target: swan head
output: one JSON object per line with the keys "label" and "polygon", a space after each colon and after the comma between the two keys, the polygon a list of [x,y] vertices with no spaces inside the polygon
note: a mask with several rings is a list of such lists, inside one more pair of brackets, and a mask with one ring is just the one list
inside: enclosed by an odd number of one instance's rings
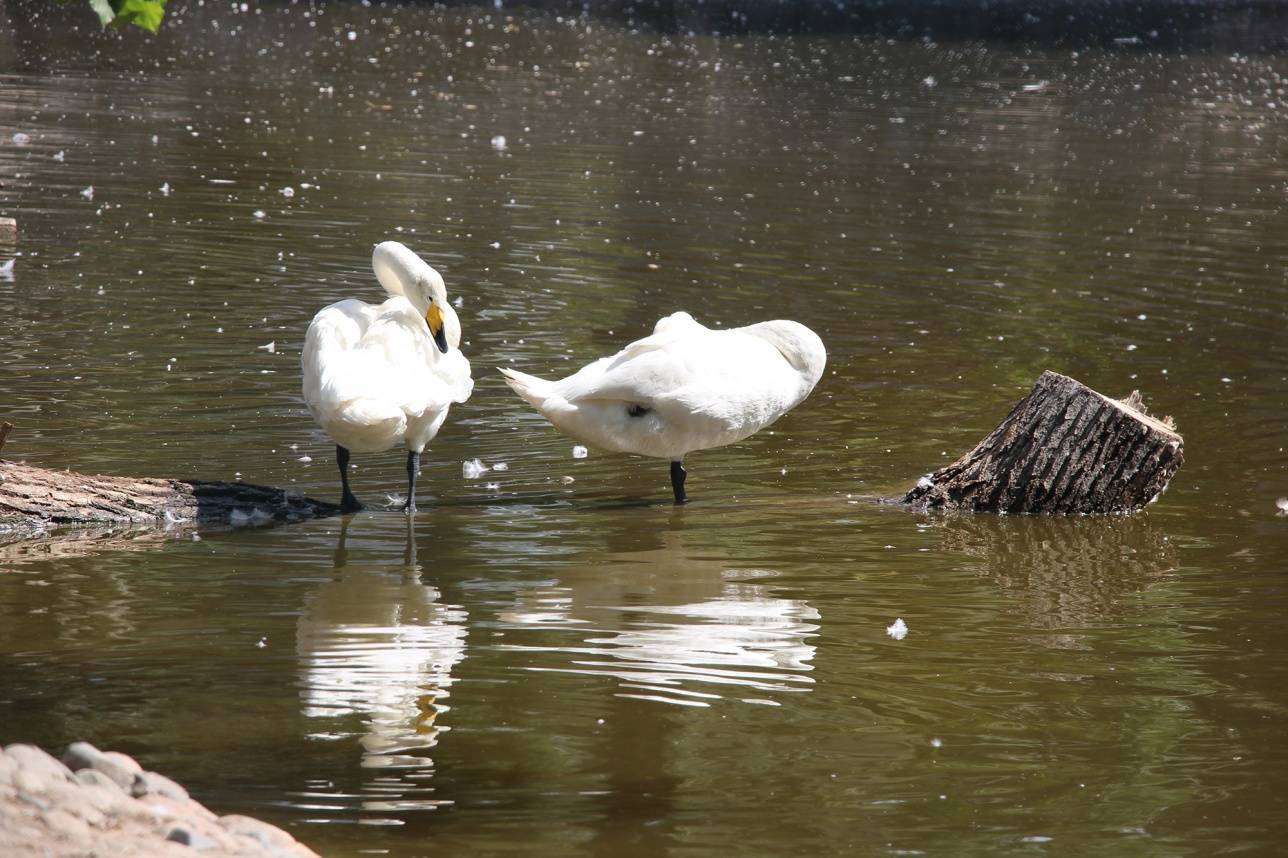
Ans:
{"label": "swan head", "polygon": [[405,297],[425,320],[438,350],[444,353],[451,347],[459,347],[461,333],[459,321],[454,310],[448,302],[444,281],[436,270],[403,244],[396,241],[385,241],[375,246],[372,259],[373,270],[382,286],[391,297]]}
{"label": "swan head", "polygon": [[806,395],[819,382],[826,365],[826,349],[821,339],[809,328],[797,322],[788,320],[776,320],[748,326],[745,330],[769,342],[777,349],[800,376]]}

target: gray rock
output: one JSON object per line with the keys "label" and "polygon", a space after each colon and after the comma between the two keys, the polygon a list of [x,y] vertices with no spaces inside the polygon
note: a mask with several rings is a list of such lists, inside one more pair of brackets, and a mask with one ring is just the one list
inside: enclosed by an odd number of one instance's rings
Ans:
{"label": "gray rock", "polygon": [[21,744],[14,744],[5,747],[5,756],[7,760],[17,762],[23,772],[28,773],[41,782],[48,783],[68,782],[73,779],[69,768],[36,746]]}
{"label": "gray rock", "polygon": [[5,754],[0,749],[0,785],[12,785],[14,778],[21,767],[17,760]]}
{"label": "gray rock", "polygon": [[118,783],[97,769],[85,768],[75,772],[74,776],[79,783],[88,786],[99,786],[118,793],[124,795],[124,791]]}
{"label": "gray rock", "polygon": [[87,768],[91,768],[105,775],[128,793],[132,789],[136,775],[142,773],[142,769],[136,761],[126,755],[115,752],[104,753],[89,743],[85,742],[77,742],[68,747],[63,756],[63,760],[70,769],[79,771]]}
{"label": "gray rock", "polygon": [[74,776],[79,785],[79,795],[78,800],[86,809],[91,808],[105,815],[114,816],[124,811],[130,799],[115,781],[95,769],[83,769]]}
{"label": "gray rock", "polygon": [[187,846],[199,851],[217,849],[221,848],[219,843],[207,836],[198,832],[182,826],[175,826],[167,834],[165,839]]}
{"label": "gray rock", "polygon": [[107,751],[102,753],[102,757],[119,765],[125,769],[135,774],[140,774],[145,770],[135,759],[124,753],[115,751]]}
{"label": "gray rock", "polygon": [[48,829],[66,839],[76,842],[83,842],[88,841],[91,835],[89,826],[86,822],[64,809],[57,808],[46,811],[43,815],[43,820]]}
{"label": "gray rock", "polygon": [[290,835],[278,828],[262,821],[242,815],[233,814],[224,816],[219,818],[219,824],[226,830],[233,834],[253,839],[263,846],[270,849],[281,848],[289,848],[295,841]]}
{"label": "gray rock", "polygon": [[25,791],[21,788],[18,788],[15,795],[16,801],[28,804],[43,811],[48,810],[52,808],[52,802],[41,796]]}
{"label": "gray rock", "polygon": [[191,798],[181,786],[163,775],[143,771],[136,761],[124,754],[104,753],[86,743],[77,743],[64,755],[68,765],[78,770],[73,775],[66,767],[30,746],[13,746],[0,750],[0,858],[47,856],[51,858],[87,858],[91,856],[128,856],[132,858],[179,858],[193,850],[211,858],[318,858],[317,854],[280,829],[245,816],[219,817]]}
{"label": "gray rock", "polygon": [[130,794],[136,798],[151,793],[159,794],[180,801],[187,801],[190,797],[187,791],[181,785],[166,777],[154,772],[145,771],[135,776],[135,781],[131,784]]}
{"label": "gray rock", "polygon": [[94,763],[103,756],[101,751],[88,742],[75,742],[68,746],[62,756],[62,762],[74,772],[93,767]]}

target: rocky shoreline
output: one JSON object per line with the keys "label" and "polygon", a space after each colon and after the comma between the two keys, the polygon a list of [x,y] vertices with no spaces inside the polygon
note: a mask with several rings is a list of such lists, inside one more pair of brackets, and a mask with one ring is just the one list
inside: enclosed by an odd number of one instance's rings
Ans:
{"label": "rocky shoreline", "polygon": [[317,854],[277,827],[243,815],[217,815],[190,797],[183,787],[161,774],[144,770],[131,756],[116,752],[104,752],[85,742],[72,744],[59,760],[33,745],[11,744],[0,750],[0,855],[15,858],[180,858],[197,854],[205,858],[236,855],[240,858],[320,858]]}

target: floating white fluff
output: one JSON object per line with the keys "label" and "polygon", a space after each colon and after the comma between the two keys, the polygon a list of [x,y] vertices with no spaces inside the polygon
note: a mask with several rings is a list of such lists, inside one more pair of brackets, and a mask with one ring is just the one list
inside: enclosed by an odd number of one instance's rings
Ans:
{"label": "floating white fluff", "polygon": [[588,455],[588,450],[585,446],[579,445],[575,445],[572,449],[572,456],[576,459],[585,459]]}
{"label": "floating white fluff", "polygon": [[896,640],[903,640],[907,635],[909,630],[902,618],[897,618],[893,624],[889,625],[886,629],[887,635]]}
{"label": "floating white fluff", "polygon": [[476,458],[462,463],[462,470],[463,478],[468,479],[477,479],[485,473],[489,471],[490,467],[486,465]]}

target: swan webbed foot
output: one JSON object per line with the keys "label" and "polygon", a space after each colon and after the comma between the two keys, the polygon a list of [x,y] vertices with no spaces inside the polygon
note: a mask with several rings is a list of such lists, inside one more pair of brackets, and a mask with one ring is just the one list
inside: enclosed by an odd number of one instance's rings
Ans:
{"label": "swan webbed foot", "polygon": [[342,513],[355,513],[367,509],[351,492],[346,492],[341,499],[340,506]]}
{"label": "swan webbed foot", "polygon": [[688,501],[684,486],[687,473],[683,466],[681,461],[671,461],[671,481],[676,505],[682,505],[687,503]]}

